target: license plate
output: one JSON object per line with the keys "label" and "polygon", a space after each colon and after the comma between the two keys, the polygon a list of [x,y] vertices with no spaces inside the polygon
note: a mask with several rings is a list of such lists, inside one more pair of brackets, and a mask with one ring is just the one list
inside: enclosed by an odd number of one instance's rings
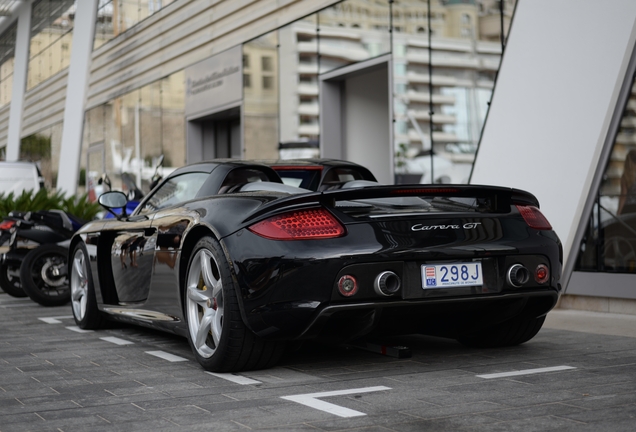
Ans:
{"label": "license plate", "polygon": [[467,262],[461,263],[434,265],[429,265],[425,264],[421,266],[422,278],[422,288],[425,289],[450,287],[465,286],[474,286],[483,285],[482,269],[481,262]]}

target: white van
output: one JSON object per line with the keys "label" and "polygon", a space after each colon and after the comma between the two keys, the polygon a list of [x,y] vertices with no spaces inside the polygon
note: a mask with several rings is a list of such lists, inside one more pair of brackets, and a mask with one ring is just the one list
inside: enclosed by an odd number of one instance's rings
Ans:
{"label": "white van", "polygon": [[20,195],[24,190],[33,190],[36,192],[44,187],[44,180],[36,164],[28,162],[10,162],[0,161],[0,195],[7,195],[12,192],[16,195]]}

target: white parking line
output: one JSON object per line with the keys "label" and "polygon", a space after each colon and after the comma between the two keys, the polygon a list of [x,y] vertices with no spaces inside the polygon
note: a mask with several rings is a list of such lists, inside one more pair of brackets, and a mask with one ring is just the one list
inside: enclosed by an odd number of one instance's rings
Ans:
{"label": "white parking line", "polygon": [[118,345],[130,345],[135,343],[133,342],[115,337],[102,337],[99,339]]}
{"label": "white parking line", "polygon": [[485,379],[489,379],[507,377],[525,375],[566,370],[576,369],[576,367],[567,366],[559,366],[542,368],[513,371],[509,372],[488,374],[480,375],[476,375],[477,377]]}
{"label": "white parking line", "polygon": [[161,358],[171,362],[189,361],[187,360],[189,359],[184,358],[168,353],[161,351],[147,351],[146,354],[147,354]]}
{"label": "white parking line", "polygon": [[378,386],[376,387],[370,387],[346,390],[334,391],[318,393],[305,394],[281,397],[281,398],[298,403],[341,417],[347,418],[352,417],[364,416],[367,414],[320,400],[317,398],[354,394],[390,390],[391,388],[383,386]]}
{"label": "white parking line", "polygon": [[67,326],[66,329],[79,333],[90,333],[94,331],[92,330],[85,330],[80,328],[76,326]]}
{"label": "white parking line", "polygon": [[57,316],[55,317],[45,317],[37,318],[40,320],[48,324],[59,324],[61,323],[60,319],[71,319],[74,317],[72,316]]}
{"label": "white parking line", "polygon": [[244,385],[255,384],[259,384],[262,382],[255,380],[242,376],[229,373],[220,373],[206,372],[206,373],[219,378],[233,382],[237,384]]}

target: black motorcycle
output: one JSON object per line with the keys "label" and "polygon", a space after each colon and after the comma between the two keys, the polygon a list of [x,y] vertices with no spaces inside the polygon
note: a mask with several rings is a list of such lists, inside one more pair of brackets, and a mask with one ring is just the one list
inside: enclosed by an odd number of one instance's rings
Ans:
{"label": "black motorcycle", "polygon": [[26,212],[13,211],[0,222],[0,288],[8,294],[14,297],[27,297],[26,293],[22,290],[19,278],[19,264],[17,267],[10,261],[5,263],[3,259],[4,252],[11,250],[9,246],[13,233],[16,231],[16,226],[25,216]]}
{"label": "black motorcycle", "polygon": [[60,210],[49,210],[25,213],[22,219],[17,218],[9,242],[9,250],[0,256],[0,265],[2,269],[2,277],[0,277],[0,286],[7,294],[17,297],[23,297],[27,295],[36,302],[44,306],[58,306],[70,302],[70,289],[67,276],[68,246],[71,236],[86,222]]}

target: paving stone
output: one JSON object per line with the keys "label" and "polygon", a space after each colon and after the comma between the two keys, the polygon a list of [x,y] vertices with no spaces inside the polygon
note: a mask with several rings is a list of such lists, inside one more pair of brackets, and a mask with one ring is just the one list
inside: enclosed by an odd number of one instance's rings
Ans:
{"label": "paving stone", "polygon": [[[207,374],[194,359],[186,339],[139,327],[117,324],[105,330],[89,333],[76,333],[64,328],[74,323],[63,319],[61,324],[45,324],[38,317],[70,315],[69,306],[44,309],[22,301],[23,307],[3,307],[4,294],[0,294],[0,320],[4,329],[0,347],[0,431],[148,431],[199,430],[232,431],[256,430],[289,431],[356,431],[567,430],[634,430],[636,411],[636,339],[546,329],[525,345],[502,349],[474,350],[451,340],[420,336],[397,337],[390,343],[410,346],[414,355],[409,359],[396,359],[345,346],[309,343],[285,357],[279,366],[269,370],[245,372],[239,375],[258,380],[261,384],[241,385]],[[281,398],[285,396],[369,387],[386,386],[392,390],[327,397],[321,400],[367,414],[359,417],[344,418]],[[575,366],[576,370],[484,380],[475,375],[561,365]],[[171,363],[144,352],[160,350],[186,358],[187,362]],[[112,335],[135,343],[128,346],[117,346],[99,338]]]}

